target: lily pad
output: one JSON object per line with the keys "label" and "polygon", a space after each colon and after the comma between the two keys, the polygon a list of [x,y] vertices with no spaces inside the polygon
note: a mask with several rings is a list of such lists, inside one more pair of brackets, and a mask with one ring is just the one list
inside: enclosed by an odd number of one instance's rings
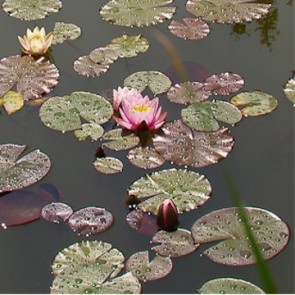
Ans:
{"label": "lily pad", "polygon": [[244,106],[244,107],[241,111],[244,116],[258,116],[266,114],[271,112],[276,108],[278,104],[276,99],[271,95],[263,92],[261,91],[254,91],[252,92],[243,92],[231,98],[231,103],[235,105],[236,106]]}
{"label": "lily pad", "polygon": [[10,115],[10,114],[14,113],[19,110],[24,106],[24,99],[21,94],[18,93],[14,91],[9,91],[1,98],[0,99],[0,107],[3,103],[3,106],[8,114]]}
{"label": "lily pad", "polygon": [[60,202],[54,202],[49,204],[48,204],[43,207],[41,213],[42,218],[50,222],[57,223],[61,222],[59,221],[64,221],[68,219],[72,214],[73,213],[73,209],[68,205],[64,203]]}
{"label": "lily pad", "polygon": [[114,174],[122,172],[123,168],[123,164],[119,159],[112,157],[105,157],[101,158],[97,158],[94,163],[93,163],[96,170],[104,174]]}
{"label": "lily pad", "polygon": [[223,127],[213,132],[203,132],[193,131],[179,120],[165,124],[162,128],[164,135],[158,135],[153,140],[155,149],[163,158],[176,164],[195,167],[203,167],[217,163],[219,159],[226,158],[229,153],[232,149],[234,142],[229,130],[227,128]]}
{"label": "lily pad", "polygon": [[[192,228],[192,235],[196,243],[206,243],[220,241],[215,245],[210,247],[203,253],[215,262],[228,265],[247,265],[256,263],[254,254],[253,253],[242,222],[238,212],[237,208],[225,208],[210,213],[204,216],[195,222]],[[261,250],[264,259],[269,259],[273,257],[283,250],[287,243],[289,238],[289,230],[287,225],[276,215],[266,210],[258,208],[245,207],[249,223],[256,238],[257,243]]]}
{"label": "lily pad", "polygon": [[141,71],[132,74],[125,79],[124,82],[124,86],[138,90],[139,92],[143,92],[146,87],[149,87],[153,94],[155,95],[160,94],[165,92],[170,88],[172,83],[171,81],[167,76],[160,72],[156,71]]}
{"label": "lily pad", "polygon": [[118,54],[120,58],[127,58],[134,57],[138,55],[138,53],[142,53],[147,51],[149,47],[149,43],[148,40],[141,35],[129,36],[124,34],[120,37],[116,38],[111,41],[111,44],[107,45],[107,48],[109,48],[116,51]]}
{"label": "lily pad", "polygon": [[198,248],[199,244],[196,244],[193,239],[190,231],[180,228],[173,232],[169,232],[162,230],[155,234],[152,239],[152,243],[158,243],[162,244],[152,247],[152,250],[156,251],[160,255],[165,256],[178,257],[187,255],[193,252]]}
{"label": "lily pad", "polygon": [[162,22],[168,19],[172,18],[176,8],[165,6],[168,4],[172,3],[172,0],[148,0],[144,1],[130,0],[111,0],[101,8],[100,13],[103,19],[115,25],[128,26],[130,27],[135,26],[139,27],[144,26],[154,25]]}
{"label": "lily pad", "polygon": [[94,62],[103,65],[108,65],[112,63],[117,60],[119,56],[117,52],[114,50],[109,48],[101,47],[102,48],[97,48],[91,51],[89,55],[89,58]]}
{"label": "lily pad", "polygon": [[9,56],[11,57],[3,58],[0,62],[0,74],[1,78],[0,83],[0,96],[4,95],[7,92],[16,84],[17,92],[20,93],[26,100],[31,99],[39,98],[42,94],[50,92],[51,88],[52,88],[58,84],[59,72],[55,65],[52,64],[48,61],[46,61],[42,58],[36,61],[33,57],[29,56]]}
{"label": "lily pad", "polygon": [[240,279],[230,278],[218,278],[206,282],[201,288],[197,290],[199,293],[204,294],[264,294],[265,292],[253,284],[249,282]]}
{"label": "lily pad", "polygon": [[285,85],[284,89],[284,93],[287,98],[295,105],[295,79],[290,79],[286,85]]}
{"label": "lily pad", "polygon": [[62,7],[62,2],[59,0],[38,0],[36,4],[36,0],[5,0],[2,5],[4,11],[11,16],[15,17],[22,20],[33,20],[42,19],[49,15],[49,14],[58,12]]}
{"label": "lily pad", "polygon": [[200,131],[215,131],[219,129],[219,125],[217,121],[219,121],[233,125],[239,122],[242,118],[242,114],[240,110],[235,106],[227,102],[223,101],[214,101],[210,102],[195,103],[184,109],[182,109],[181,114],[182,119],[185,124],[194,129]]}
{"label": "lily pad", "polygon": [[73,40],[78,38],[81,34],[81,29],[80,27],[76,25],[71,23],[57,22],[56,22],[54,26],[53,33],[53,39],[52,44],[56,44],[60,43],[60,44],[68,40]]}
{"label": "lily pad", "polygon": [[258,19],[267,14],[271,6],[270,4],[266,4],[253,2],[249,2],[248,0],[209,0],[211,1],[203,0],[188,0],[186,5],[186,9],[191,13],[197,17],[199,17],[206,21],[209,21],[221,23],[237,23],[248,22],[253,20]]}
{"label": "lily pad", "polygon": [[210,30],[208,24],[199,19],[193,18],[183,18],[183,20],[185,24],[183,24],[177,21],[173,20],[168,27],[171,33],[180,38],[187,40],[198,40],[203,38],[209,34]]}
{"label": "lily pad", "polygon": [[61,97],[52,97],[49,99],[41,106],[39,115],[42,122],[48,127],[55,130],[64,131],[70,131],[82,128],[82,123],[80,117],[89,122],[98,124],[102,124],[108,121],[111,117],[113,113],[113,109],[111,105],[107,100],[100,96],[89,92],[73,92],[72,94]]}
{"label": "lily pad", "polygon": [[86,123],[81,125],[82,129],[80,130],[75,130],[74,134],[78,139],[83,141],[87,139],[87,137],[89,137],[94,141],[96,141],[103,136],[104,130],[99,124],[92,122],[90,123]]}
{"label": "lily pad", "polygon": [[38,150],[33,151],[29,153],[21,158],[19,158],[26,148],[25,145],[5,144],[0,146],[0,193],[3,192],[15,190],[27,187],[37,182],[43,178],[49,171],[51,164],[49,157],[45,154]]}
{"label": "lily pad", "polygon": [[149,257],[149,253],[147,250],[142,252],[138,252],[130,256],[126,262],[125,266],[126,270],[132,272],[132,274],[140,280],[146,282],[148,281],[160,279],[166,276],[171,272],[172,268],[172,262],[170,258],[157,255],[150,262]]}
{"label": "lily pad", "polygon": [[179,212],[190,211],[204,204],[209,198],[211,191],[211,187],[209,181],[202,175],[191,171],[171,169],[169,170],[164,170],[148,175],[148,174],[142,178],[134,182],[129,189],[129,194],[134,195],[140,199],[149,198],[137,205],[138,207],[144,211],[149,211],[156,215],[160,204],[166,199],[172,199],[179,211]]}

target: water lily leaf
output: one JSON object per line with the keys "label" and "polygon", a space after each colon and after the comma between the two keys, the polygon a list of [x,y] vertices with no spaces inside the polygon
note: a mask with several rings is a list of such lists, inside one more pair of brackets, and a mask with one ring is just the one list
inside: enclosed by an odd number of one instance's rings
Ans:
{"label": "water lily leaf", "polygon": [[185,124],[194,129],[200,131],[215,131],[219,129],[219,125],[217,120],[226,123],[233,125],[239,122],[242,118],[242,114],[240,110],[235,106],[227,102],[223,101],[214,101],[210,102],[195,103],[184,109],[182,109],[181,114],[182,119]]}
{"label": "water lily leaf", "polygon": [[93,122],[89,123],[81,124],[82,130],[75,130],[74,133],[76,137],[80,140],[84,141],[88,137],[90,137],[93,141],[97,141],[100,137],[101,138],[104,132],[104,130],[99,124]]}
{"label": "water lily leaf", "polygon": [[170,88],[168,92],[167,91],[167,96],[170,101],[181,104],[185,104],[189,103],[200,102],[205,100],[211,95],[211,91],[206,89],[205,88],[203,83],[195,82],[186,82],[178,84],[177,84]]}
{"label": "water lily leaf", "polygon": [[107,65],[112,63],[117,60],[119,56],[117,52],[115,50],[108,48],[100,47],[102,48],[97,48],[91,51],[89,55],[89,58],[94,62],[103,65]]}
{"label": "water lily leaf", "polygon": [[36,4],[36,0],[5,0],[2,5],[4,11],[11,16],[18,18],[22,20],[33,20],[42,19],[49,15],[49,14],[58,12],[62,7],[62,2],[59,0],[39,0]]}
{"label": "water lily leaf", "polygon": [[76,25],[71,23],[57,22],[56,22],[54,26],[53,33],[53,39],[52,44],[56,44],[60,43],[60,44],[68,40],[73,40],[78,38],[81,34],[81,29],[80,27]]}
{"label": "water lily leaf", "polygon": [[100,96],[89,92],[74,92],[69,95],[61,97],[52,97],[49,99],[41,106],[39,114],[41,121],[48,127],[55,130],[63,131],[70,131],[78,129],[82,127],[82,123],[80,117],[89,122],[98,124],[102,124],[108,121],[111,117],[113,113],[113,109],[111,105],[107,100]]}
{"label": "water lily leaf", "polygon": [[19,110],[24,106],[24,99],[21,94],[18,93],[14,91],[9,91],[1,98],[0,99],[0,107],[2,103],[3,105],[3,106],[8,114],[10,115],[10,114],[14,113]]}
{"label": "water lily leaf", "polygon": [[185,24],[183,24],[177,21],[173,20],[168,27],[171,33],[178,37],[187,40],[185,39],[192,40],[196,40],[201,39],[208,35],[210,31],[208,24],[199,19],[193,18],[183,18],[183,20]]}
{"label": "water lily leaf", "polygon": [[150,262],[149,257],[149,251],[144,251],[142,252],[138,252],[134,254],[129,257],[125,264],[126,270],[132,272],[132,274],[140,280],[145,281],[143,282],[160,279],[166,276],[171,272],[172,268],[172,262],[170,258],[157,255]]}
{"label": "water lily leaf", "polygon": [[52,64],[48,61],[46,61],[42,58],[36,61],[30,56],[9,56],[11,57],[3,58],[0,62],[0,74],[1,78],[0,83],[0,96],[8,92],[16,83],[17,92],[21,94],[25,99],[34,99],[40,97],[42,94],[50,92],[51,88],[52,88],[58,84],[59,72],[55,65]]}
{"label": "water lily leaf", "polygon": [[15,190],[27,187],[37,182],[43,178],[49,171],[51,164],[49,157],[45,154],[38,150],[33,151],[29,153],[21,158],[18,157],[22,154],[26,147],[25,145],[5,144],[0,146],[0,193],[2,192]]}
{"label": "water lily leaf", "polygon": [[42,218],[50,222],[57,223],[61,222],[59,221],[64,221],[68,219],[72,214],[73,213],[73,209],[68,205],[64,203],[60,202],[54,202],[49,204],[48,204],[43,207],[41,213]]}
{"label": "water lily leaf", "polygon": [[203,132],[193,131],[179,120],[165,124],[162,128],[164,135],[158,135],[153,140],[156,151],[164,158],[169,161],[171,161],[178,165],[182,165],[196,167],[202,167],[217,163],[219,159],[226,158],[229,153],[232,149],[234,142],[229,130],[227,128],[223,127],[213,132]]}
{"label": "water lily leaf", "polygon": [[115,50],[118,54],[120,58],[128,58],[133,57],[138,55],[138,53],[142,53],[147,51],[149,47],[149,43],[148,40],[141,35],[129,36],[124,34],[120,37],[116,38],[111,41],[111,44],[107,45],[107,49],[108,48]]}
{"label": "water lily leaf", "polygon": [[272,95],[259,91],[254,91],[252,92],[243,92],[231,98],[231,103],[235,105],[236,106],[244,106],[244,107],[241,111],[244,116],[257,116],[266,114],[272,112],[277,106],[277,101]]}
{"label": "water lily leaf", "polygon": [[118,129],[114,129],[107,132],[103,135],[103,139],[109,141],[102,144],[105,146],[110,149],[117,151],[123,150],[127,150],[138,145],[140,140],[138,136],[137,136],[133,133],[128,133],[124,134],[123,130],[119,128]]}
{"label": "water lily leaf", "polygon": [[106,157],[102,158],[97,158],[94,163],[93,163],[96,170],[104,174],[114,174],[122,172],[123,168],[123,164],[119,159],[112,157]]}
{"label": "water lily leaf", "polygon": [[202,294],[257,294],[264,294],[265,292],[253,284],[249,282],[240,279],[230,278],[219,278],[211,280],[203,284],[203,286],[199,289],[197,291]]}
{"label": "water lily leaf", "polygon": [[154,235],[152,239],[152,243],[158,243],[162,244],[152,247],[152,250],[156,251],[160,255],[165,256],[178,257],[187,255],[193,252],[198,248],[199,244],[196,244],[193,239],[190,231],[180,228],[175,231],[171,232],[164,231],[164,230],[160,231]]}
{"label": "water lily leaf", "polygon": [[287,98],[295,105],[295,79],[290,79],[286,85],[285,85],[284,89],[284,93]]}
{"label": "water lily leaf", "polygon": [[103,19],[110,22],[115,25],[128,26],[137,26],[137,27],[153,25],[160,23],[168,19],[172,18],[176,8],[166,6],[167,4],[172,3],[172,0],[148,0],[144,1],[130,0],[112,0],[105,4],[100,11],[100,13]]}
{"label": "water lily leaf", "polygon": [[134,195],[140,199],[151,197],[141,203],[137,206],[144,211],[148,211],[156,214],[161,203],[166,199],[172,199],[179,211],[179,212],[190,211],[204,204],[209,198],[211,191],[211,187],[209,181],[202,175],[191,171],[171,169],[169,170],[164,170],[147,175],[136,181],[129,187],[129,194]]}
{"label": "water lily leaf", "polygon": [[156,71],[141,71],[132,74],[125,79],[124,82],[124,86],[138,90],[139,92],[143,92],[146,87],[149,87],[153,94],[155,95],[160,94],[165,92],[170,88],[172,83],[171,81],[167,76],[160,72]]}
{"label": "water lily leaf", "polygon": [[[192,228],[192,235],[196,243],[206,243],[216,241],[220,242],[204,251],[204,254],[215,262],[228,265],[246,265],[256,263],[252,250],[239,214],[237,208],[227,208],[215,211],[204,216],[195,222]],[[269,259],[278,254],[287,244],[289,236],[289,230],[287,225],[276,215],[266,210],[258,208],[245,207],[249,222],[253,233],[256,237],[257,243],[260,248],[264,259]]]}
{"label": "water lily leaf", "polygon": [[151,169],[156,168],[164,164],[165,160],[156,152],[154,148],[148,147],[143,148],[141,147],[137,147],[139,148],[132,149],[127,156],[131,163],[136,166],[140,168],[147,169]]}
{"label": "water lily leaf", "polygon": [[253,2],[249,2],[248,0],[213,0],[209,1],[205,0],[189,0],[186,5],[186,9],[191,13],[197,17],[203,18],[203,20],[221,23],[237,23],[248,22],[253,20],[258,19],[267,14],[271,6],[270,4],[266,4]]}

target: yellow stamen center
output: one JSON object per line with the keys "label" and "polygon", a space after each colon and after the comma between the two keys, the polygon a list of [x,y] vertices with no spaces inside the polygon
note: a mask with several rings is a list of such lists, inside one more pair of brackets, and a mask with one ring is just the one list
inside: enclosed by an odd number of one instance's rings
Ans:
{"label": "yellow stamen center", "polygon": [[151,108],[149,106],[145,105],[137,105],[135,106],[131,109],[135,112],[141,112],[139,113],[146,112],[150,112],[151,110]]}

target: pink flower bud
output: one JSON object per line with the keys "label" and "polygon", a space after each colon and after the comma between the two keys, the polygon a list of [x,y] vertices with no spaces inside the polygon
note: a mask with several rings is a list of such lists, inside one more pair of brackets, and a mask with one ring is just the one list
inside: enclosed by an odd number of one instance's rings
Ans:
{"label": "pink flower bud", "polygon": [[157,223],[160,228],[167,231],[173,231],[177,229],[179,223],[178,218],[178,211],[176,206],[172,200],[170,199],[165,199],[161,204],[158,210],[157,215]]}

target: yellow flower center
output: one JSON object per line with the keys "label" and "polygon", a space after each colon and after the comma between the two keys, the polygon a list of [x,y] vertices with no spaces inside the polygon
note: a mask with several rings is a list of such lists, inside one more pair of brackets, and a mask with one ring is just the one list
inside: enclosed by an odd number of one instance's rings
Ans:
{"label": "yellow flower center", "polygon": [[131,109],[135,112],[140,112],[140,113],[144,112],[148,112],[148,114],[151,110],[151,108],[149,106],[145,105],[137,105],[135,106]]}

